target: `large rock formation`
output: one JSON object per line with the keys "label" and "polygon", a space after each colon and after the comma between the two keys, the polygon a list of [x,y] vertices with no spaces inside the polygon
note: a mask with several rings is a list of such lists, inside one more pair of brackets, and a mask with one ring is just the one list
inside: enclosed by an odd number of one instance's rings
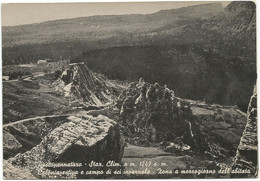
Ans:
{"label": "large rock formation", "polygon": [[71,100],[78,100],[85,105],[102,106],[106,105],[112,102],[115,97],[118,93],[114,88],[106,86],[104,79],[97,74],[91,71],[82,63],[75,63],[69,65],[63,72],[58,80],[53,83],[53,88]]}
{"label": "large rock formation", "polygon": [[194,117],[190,108],[183,102],[179,102],[179,100],[174,97],[174,92],[166,87],[168,86],[161,87],[158,83],[153,84],[145,83],[142,78],[141,78],[138,84],[133,83],[119,98],[118,105],[120,109],[120,122],[125,128],[125,135],[129,137],[131,142],[134,144],[148,145],[156,143],[173,142],[182,149],[188,149],[191,147],[194,151],[203,152],[209,150],[209,146],[201,133],[199,126],[196,121],[196,117]]}
{"label": "large rock formation", "polygon": [[[20,168],[30,169],[33,175],[38,178],[72,178],[79,177],[79,175],[61,175],[58,177],[54,177],[51,175],[45,175],[47,169],[49,169],[53,171],[71,169],[77,171],[87,169],[86,162],[87,164],[93,161],[105,164],[110,160],[120,163],[122,158],[124,146],[124,142],[120,134],[118,124],[114,121],[102,115],[95,117],[86,115],[86,112],[81,112],[68,118],[70,121],[65,123],[54,129],[46,136],[43,139],[40,143],[29,151],[22,154],[19,154],[14,157],[9,159],[8,162],[14,166]],[[39,164],[48,163],[81,163],[83,167],[77,168],[73,167],[63,168],[39,168]],[[82,175],[83,178],[88,176]],[[12,180],[16,178],[8,178]]]}
{"label": "large rock formation", "polygon": [[[257,154],[258,150],[257,149],[258,145],[257,134],[257,89],[255,85],[254,91],[249,104],[247,114],[247,123],[239,144],[236,155],[234,164],[233,165],[233,169],[238,169],[236,168],[243,169],[248,169],[250,172],[249,176],[256,176],[258,170],[257,159],[258,161]],[[245,174],[242,175],[238,174],[231,174],[232,177],[238,177],[245,176]]]}

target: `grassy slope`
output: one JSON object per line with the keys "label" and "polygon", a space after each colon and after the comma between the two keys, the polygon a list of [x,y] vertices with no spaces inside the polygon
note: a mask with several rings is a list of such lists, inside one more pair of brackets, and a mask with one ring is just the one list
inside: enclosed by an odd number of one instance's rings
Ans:
{"label": "grassy slope", "polygon": [[4,124],[26,118],[38,116],[55,114],[67,112],[68,110],[68,102],[62,97],[58,95],[49,87],[45,85],[41,84],[39,86],[33,87],[32,84],[33,83],[21,81],[14,81],[10,82],[3,82],[3,106]]}

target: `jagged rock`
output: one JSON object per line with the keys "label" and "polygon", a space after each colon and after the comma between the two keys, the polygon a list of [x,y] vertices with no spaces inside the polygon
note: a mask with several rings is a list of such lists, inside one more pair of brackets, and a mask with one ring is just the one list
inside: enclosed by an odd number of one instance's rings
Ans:
{"label": "jagged rock", "polygon": [[107,86],[103,80],[95,73],[89,70],[84,63],[73,63],[68,66],[63,72],[58,80],[52,84],[55,89],[66,97],[72,100],[77,99],[82,103],[86,105],[103,106],[112,102],[114,97],[117,93],[115,89]]}
{"label": "jagged rock", "polygon": [[173,142],[176,138],[180,138],[183,142],[189,146],[194,150],[199,152],[203,152],[209,149],[208,145],[203,136],[192,112],[188,105],[184,104],[184,102],[179,102],[174,96],[174,92],[166,87],[168,86],[161,87],[158,83],[153,84],[145,83],[141,77],[139,83],[134,83],[125,91],[119,97],[117,106],[120,110],[120,116],[119,118],[120,122],[124,127],[124,134],[132,139],[128,140],[134,144],[145,145],[156,144],[156,143],[168,141]]}
{"label": "jagged rock", "polygon": [[[44,177],[37,166],[42,163],[57,162],[69,163],[72,162],[85,164],[94,161],[99,162],[104,164],[110,160],[120,163],[122,158],[124,147],[124,142],[120,133],[118,124],[114,121],[102,115],[95,117],[86,114],[86,112],[81,112],[73,116],[69,117],[70,122],[67,122],[56,128],[43,138],[40,144],[25,153],[16,155],[16,156],[7,160],[13,165],[17,167],[30,168],[36,177]],[[84,169],[83,165],[80,169]]]}
{"label": "jagged rock", "polygon": [[[257,136],[257,89],[255,85],[254,91],[249,103],[247,114],[247,123],[239,144],[236,155],[235,160],[233,165],[233,169],[238,169],[236,168],[242,169],[246,169],[250,170],[250,172],[249,176],[256,176],[258,168],[257,163],[257,149],[258,145]],[[247,175],[243,174],[231,174],[232,177],[240,177],[242,176],[247,177]]]}

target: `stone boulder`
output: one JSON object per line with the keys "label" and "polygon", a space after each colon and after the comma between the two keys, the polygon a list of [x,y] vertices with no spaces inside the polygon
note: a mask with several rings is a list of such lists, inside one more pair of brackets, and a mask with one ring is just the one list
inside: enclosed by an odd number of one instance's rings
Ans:
{"label": "stone boulder", "polygon": [[[19,154],[8,160],[13,166],[17,167],[28,168],[38,178],[53,178],[42,175],[42,169],[49,169],[47,168],[38,168],[39,164],[46,163],[82,163],[83,166],[79,169],[89,169],[84,166],[92,161],[93,161],[105,164],[109,161],[114,161],[119,164],[121,161],[124,149],[124,142],[120,132],[118,124],[114,121],[102,115],[95,117],[86,114],[86,112],[81,112],[68,118],[70,121],[63,124],[51,131],[48,135],[44,137],[40,144],[28,151],[22,154]],[[57,178],[72,178],[79,177],[78,175],[70,176],[62,175]],[[78,168],[70,168],[73,170]]]}

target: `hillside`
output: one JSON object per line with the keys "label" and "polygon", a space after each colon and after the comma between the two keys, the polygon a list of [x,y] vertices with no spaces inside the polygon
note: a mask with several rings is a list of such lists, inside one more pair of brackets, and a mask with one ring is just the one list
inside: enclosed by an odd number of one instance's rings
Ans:
{"label": "hillside", "polygon": [[[9,64],[26,63],[33,62],[43,58],[57,59],[61,58],[69,59],[79,55],[83,52],[87,50],[99,49],[118,46],[123,46],[141,44],[154,44],[154,39],[159,39],[160,42],[164,42],[164,38],[170,37],[172,33],[177,32],[177,33],[190,22],[196,19],[204,19],[215,15],[224,10],[220,3],[215,4],[210,4],[200,5],[177,9],[169,10],[163,10],[154,14],[140,15],[136,14],[124,15],[98,16],[86,17],[63,20],[50,21],[36,24],[7,27],[2,27],[3,37],[3,64],[5,65]],[[184,21],[184,25],[180,24]]]}
{"label": "hillside", "polygon": [[139,35],[143,33],[158,31],[159,28],[168,24],[172,24],[176,29],[179,22],[189,19],[204,19],[210,17],[223,10],[221,3],[217,3],[213,4],[199,5],[195,6],[170,10],[162,10],[156,13],[144,15],[139,14],[121,15],[97,16],[86,17],[52,21],[28,25],[24,25],[9,27],[3,27],[3,44],[5,47],[9,46],[27,44],[37,44],[47,42],[59,42],[75,40],[81,40],[94,41],[118,36],[119,33],[126,36],[130,33],[134,35]]}

